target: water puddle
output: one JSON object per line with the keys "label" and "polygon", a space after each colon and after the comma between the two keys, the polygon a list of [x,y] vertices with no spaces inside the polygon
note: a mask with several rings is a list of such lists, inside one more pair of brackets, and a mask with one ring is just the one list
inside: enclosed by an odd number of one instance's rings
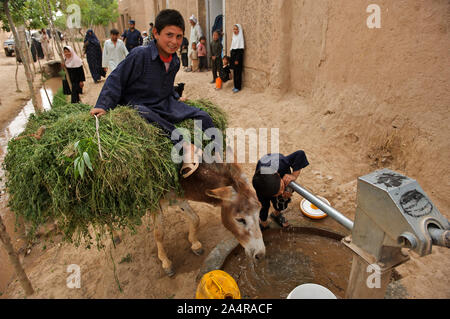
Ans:
{"label": "water puddle", "polygon": [[[0,134],[0,177],[3,178],[4,174],[1,164],[5,157],[9,140],[17,136],[25,129],[29,116],[35,112],[31,100],[29,100],[19,113]],[[15,216],[11,214],[7,206],[7,195],[4,190],[4,179],[0,183],[0,214],[4,222],[16,250],[23,244],[23,240],[18,232],[14,232]],[[0,244],[0,299],[7,285],[14,276],[14,272],[10,264],[6,253]],[[62,84],[61,79],[59,78],[53,78],[46,81],[45,83],[47,94],[45,93],[44,88],[41,88],[38,97],[39,101],[45,110],[49,110],[51,107],[49,100],[52,101],[54,95]]]}
{"label": "water puddle", "polygon": [[[0,144],[2,152],[2,157],[6,152],[6,148],[9,140],[14,137],[18,135],[24,130],[28,120],[29,116],[35,112],[33,105],[30,99],[20,112],[0,134]],[[43,106],[44,110],[49,110],[51,107],[49,100],[49,98],[51,102],[53,100],[53,96],[61,85],[62,83],[60,78],[53,78],[46,81],[46,87],[47,95],[45,92],[44,88],[41,88],[37,97],[41,100],[37,102]]]}
{"label": "water puddle", "polygon": [[321,285],[329,289],[339,298],[344,298],[349,276],[351,271],[352,253],[340,241],[341,235],[315,229],[298,228],[289,231],[283,230],[268,230],[264,232],[264,241],[266,245],[266,256],[264,260],[255,264],[246,257],[243,248],[239,245],[228,257],[224,264],[223,270],[229,273],[236,281],[240,289],[243,298],[260,299],[268,298],[272,299],[285,298],[296,286],[307,283],[313,283]]}

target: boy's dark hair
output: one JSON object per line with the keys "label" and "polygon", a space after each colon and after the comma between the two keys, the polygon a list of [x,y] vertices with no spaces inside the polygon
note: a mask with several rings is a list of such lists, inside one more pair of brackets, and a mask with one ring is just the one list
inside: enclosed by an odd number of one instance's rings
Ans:
{"label": "boy's dark hair", "polygon": [[222,58],[225,59],[229,62],[230,62],[230,57],[226,55]]}
{"label": "boy's dark hair", "polygon": [[201,36],[199,40],[199,41],[204,40],[206,41],[206,37],[205,36]]}
{"label": "boy's dark hair", "polygon": [[110,34],[113,35],[118,35],[119,33],[120,32],[116,29],[111,29]]}
{"label": "boy's dark hair", "polygon": [[160,12],[157,16],[155,20],[155,27],[157,32],[159,33],[167,26],[172,26],[170,25],[176,26],[182,29],[183,33],[185,32],[185,25],[184,20],[182,16],[177,10],[169,9],[165,9]]}
{"label": "boy's dark hair", "polygon": [[149,24],[150,26],[154,26],[153,22],[150,22]]}
{"label": "boy's dark hair", "polygon": [[280,184],[281,178],[278,173],[270,174],[261,174],[260,170],[258,170],[253,177],[252,182],[253,186],[255,189],[258,195],[265,198],[272,197],[277,194],[280,190]]}

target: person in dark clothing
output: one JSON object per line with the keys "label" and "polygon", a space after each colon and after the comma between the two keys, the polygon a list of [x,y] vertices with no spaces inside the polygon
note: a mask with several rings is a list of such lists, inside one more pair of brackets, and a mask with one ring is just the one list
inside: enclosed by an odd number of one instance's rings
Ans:
{"label": "person in dark clothing", "polygon": [[34,62],[37,62],[37,59],[43,59],[44,57],[44,55],[41,43],[33,36],[31,38],[31,49],[32,57]]}
{"label": "person in dark clothing", "polygon": [[151,21],[149,24],[150,28],[149,29],[149,40],[152,41],[154,40],[153,31],[154,24]]}
{"label": "person in dark clothing", "polygon": [[174,125],[186,119],[200,120],[203,131],[215,127],[208,113],[197,108],[182,103],[178,94],[174,89],[174,83],[175,77],[180,67],[180,62],[176,53],[181,45],[185,28],[184,19],[177,10],[165,9],[160,12],[155,21],[154,32],[155,40],[150,42],[148,46],[135,48],[118,66],[108,77],[103,87],[95,106],[91,111],[91,115],[101,116],[118,105],[129,105],[134,107],[147,122],[156,124],[164,130],[175,145],[183,145],[183,165],[180,171],[186,178],[198,168],[198,158],[192,159],[191,154],[198,156],[201,151],[189,142],[183,141],[183,136],[179,135]]}
{"label": "person in dark clothing", "polygon": [[216,80],[216,85],[215,89],[218,90],[222,88],[222,83],[225,83],[231,79],[232,77],[230,66],[230,57],[225,55],[222,60],[222,65],[219,70],[219,76]]}
{"label": "person in dark clothing", "polygon": [[185,70],[188,66],[188,59],[189,43],[188,39],[185,37],[183,37],[182,43],[180,48],[180,52],[182,61],[182,64]]}
{"label": "person in dark clothing", "polygon": [[240,91],[242,86],[243,57],[244,55],[244,41],[243,32],[242,28],[240,24],[236,24],[233,28],[233,35],[231,47],[230,51],[231,61],[231,66],[233,70],[234,76],[233,75],[234,85],[233,92],[236,93]]}
{"label": "person in dark clothing", "polygon": [[267,218],[271,202],[275,210],[270,216],[282,227],[288,227],[289,224],[282,213],[288,206],[291,201],[292,191],[288,184],[297,179],[301,170],[309,164],[304,151],[299,150],[287,156],[278,153],[268,154],[264,156],[258,161],[252,181],[255,190],[262,207],[260,211],[260,226],[262,230],[268,228]]}
{"label": "person in dark clothing", "polygon": [[216,16],[212,29],[212,33],[216,32],[216,30],[219,34],[219,41],[222,42],[222,38],[223,34],[222,32],[223,28],[223,15],[221,14],[217,16]]}
{"label": "person in dark clothing", "polygon": [[101,77],[105,77],[106,73],[102,66],[102,51],[100,43],[98,39],[92,29],[88,29],[84,41],[84,49],[86,54],[89,67],[94,83],[98,83],[101,79]]}
{"label": "person in dark clothing", "polygon": [[84,86],[85,76],[83,68],[82,61],[70,46],[65,46],[64,49],[65,66],[67,70],[72,86],[72,89],[69,88],[67,82],[63,86],[64,92],[66,95],[69,94],[71,95],[71,103],[79,103],[80,99],[79,94],[82,94],[82,89]]}
{"label": "person in dark clothing", "polygon": [[211,83],[215,83],[218,76],[218,73],[220,73],[222,66],[222,61],[221,56],[223,48],[221,43],[220,42],[219,38],[219,34],[216,30],[213,34],[213,40],[210,44],[211,59],[212,69],[213,79]]}
{"label": "person in dark clothing", "polygon": [[230,64],[230,57],[228,56],[224,56],[222,60],[222,67],[220,70],[219,74],[222,81],[224,83],[228,81],[232,78]]}
{"label": "person in dark clothing", "polygon": [[129,24],[129,29],[125,31],[122,35],[122,39],[125,43],[127,49],[129,53],[130,52],[135,48],[142,45],[143,43],[143,39],[139,30],[135,29],[135,21],[130,19]]}

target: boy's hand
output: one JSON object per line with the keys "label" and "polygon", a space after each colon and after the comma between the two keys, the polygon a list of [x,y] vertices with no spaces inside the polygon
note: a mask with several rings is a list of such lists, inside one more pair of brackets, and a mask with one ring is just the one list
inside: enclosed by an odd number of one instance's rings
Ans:
{"label": "boy's hand", "polygon": [[94,116],[97,115],[99,117],[106,114],[106,111],[104,109],[100,108],[94,108],[90,110],[90,115]]}
{"label": "boy's hand", "polygon": [[283,177],[283,181],[285,185],[286,188],[290,183],[291,182],[296,180],[296,176],[295,176],[291,174],[285,174]]}
{"label": "boy's hand", "polygon": [[79,82],[80,89],[81,88],[85,87],[84,86],[84,82]]}
{"label": "boy's hand", "polygon": [[292,193],[287,191],[284,191],[282,195],[282,196],[284,199],[288,199],[288,198],[292,197]]}

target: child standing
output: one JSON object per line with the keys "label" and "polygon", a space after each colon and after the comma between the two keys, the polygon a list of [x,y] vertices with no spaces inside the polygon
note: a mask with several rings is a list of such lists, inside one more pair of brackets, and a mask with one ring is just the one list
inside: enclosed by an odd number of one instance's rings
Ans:
{"label": "child standing", "polygon": [[192,43],[192,48],[191,52],[189,56],[191,60],[191,70],[192,72],[196,72],[198,70],[199,66],[198,52],[197,47],[195,42]]}
{"label": "child standing", "polygon": [[205,68],[207,71],[208,66],[207,65],[207,57],[206,42],[206,38],[207,37],[204,36],[200,37],[200,42],[198,45],[198,49],[199,67],[199,71],[202,72]]}
{"label": "child standing", "polygon": [[186,37],[183,37],[183,39],[180,50],[181,58],[183,67],[185,71],[188,66],[188,50],[189,42]]}
{"label": "child standing", "polygon": [[211,83],[215,83],[218,76],[217,72],[218,73],[220,74],[221,69],[222,65],[222,61],[221,56],[223,47],[219,39],[219,34],[216,30],[213,34],[213,40],[210,44],[212,68],[213,79]]}
{"label": "child standing", "polygon": [[231,64],[233,69],[234,75],[234,85],[233,92],[236,93],[241,90],[242,82],[243,61],[244,49],[244,41],[243,32],[242,28],[240,24],[236,24],[233,28],[233,35],[232,42],[230,50],[231,60]]}

